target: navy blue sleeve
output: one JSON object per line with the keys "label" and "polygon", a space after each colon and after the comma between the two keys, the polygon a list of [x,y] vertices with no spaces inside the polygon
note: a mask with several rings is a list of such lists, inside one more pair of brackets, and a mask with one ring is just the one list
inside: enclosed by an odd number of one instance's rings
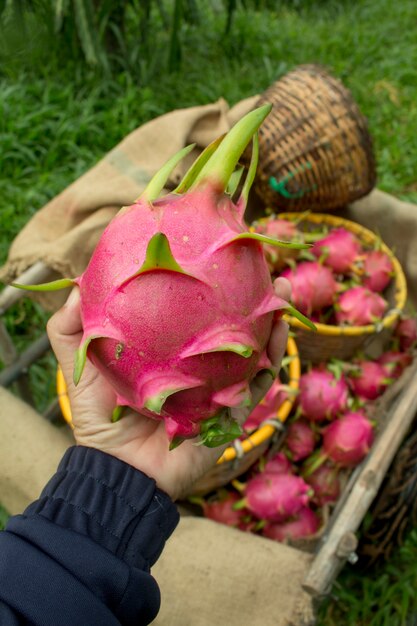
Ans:
{"label": "navy blue sleeve", "polygon": [[94,449],[79,446],[71,448],[65,454],[56,473],[45,487],[39,499],[30,505],[23,514],[11,518],[5,531],[0,533],[0,626],[14,626],[25,624],[48,626],[105,626],[150,624],[158,612],[160,604],[159,588],[150,573],[150,568],[160,555],[166,541],[178,523],[178,513],[169,496],[157,489],[154,481],[141,472],[109,455]]}

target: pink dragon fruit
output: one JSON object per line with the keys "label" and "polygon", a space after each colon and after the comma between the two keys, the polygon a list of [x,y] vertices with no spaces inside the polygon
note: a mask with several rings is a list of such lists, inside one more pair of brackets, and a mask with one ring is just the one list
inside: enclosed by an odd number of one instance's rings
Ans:
{"label": "pink dragon fruit", "polygon": [[259,427],[267,419],[275,418],[280,407],[288,397],[287,387],[283,385],[277,377],[265,396],[249,415],[243,426],[243,427],[246,432],[251,432]]}
{"label": "pink dragon fruit", "polygon": [[369,450],[373,440],[373,431],[372,426],[364,413],[358,411],[346,413],[344,415],[333,422],[325,429],[323,436],[323,449],[326,456],[337,465],[341,467],[354,467],[365,457]]}
{"label": "pink dragon fruit", "polygon": [[375,321],[381,319],[387,308],[388,304],[382,297],[366,288],[365,287],[357,286],[346,291],[340,295],[335,315],[338,324],[364,325],[376,323]]}
{"label": "pink dragon fruit", "polygon": [[[77,284],[80,288],[83,335],[75,360],[74,383],[80,379],[87,356],[111,384],[118,397],[113,422],[120,417],[121,407],[128,406],[144,416],[163,421],[172,448],[184,439],[200,434],[203,444],[213,447],[239,436],[241,430],[231,416],[230,408],[249,405],[251,398],[249,383],[259,370],[270,367],[266,347],[271,331],[274,311],[287,308],[287,303],[275,295],[261,243],[274,244],[275,240],[247,230],[243,220],[243,215],[256,169],[258,150],[256,131],[270,110],[269,104],[251,112],[236,124],[226,136],[210,145],[193,165],[175,191],[158,198],[173,168],[191,150],[191,146],[179,152],[155,175],[142,195],[132,206],[123,208],[106,228],[84,273],[74,280],[64,279],[48,285],[26,286],[27,289],[55,289]],[[255,140],[251,163],[238,203],[234,204],[225,190],[233,194],[237,183],[234,167],[252,136]],[[304,248],[305,244],[277,243],[282,246]]]}
{"label": "pink dragon fruit", "polygon": [[319,530],[320,524],[318,516],[308,507],[302,507],[295,517],[285,522],[279,523],[267,522],[262,530],[262,535],[265,537],[276,541],[283,542],[287,540],[293,540],[305,538],[313,535]]}
{"label": "pink dragon fruit", "polygon": [[[256,232],[284,241],[290,241],[297,240],[300,234],[295,224],[287,220],[273,218],[254,224]],[[299,253],[295,250],[287,250],[279,249],[275,246],[265,244],[264,249],[265,256],[271,272],[279,271],[283,266],[287,258],[293,258]]]}
{"label": "pink dragon fruit", "polygon": [[246,507],[254,515],[258,518],[278,522],[282,522],[286,520],[290,517],[297,514],[302,507],[307,505],[310,498],[310,489],[303,479],[297,476],[289,474],[262,473],[247,481],[245,488],[245,496],[239,506]]}
{"label": "pink dragon fruit", "polygon": [[387,287],[391,280],[394,270],[392,262],[386,253],[378,250],[375,250],[365,253],[363,264],[364,277],[362,281],[363,286],[375,292],[382,292]]}
{"label": "pink dragon fruit", "polygon": [[400,320],[395,329],[395,335],[399,340],[400,350],[405,351],[412,350],[417,344],[417,319],[414,317],[405,317]]}
{"label": "pink dragon fruit", "polygon": [[309,423],[304,420],[297,420],[289,426],[285,442],[293,461],[296,462],[308,457],[314,450],[316,441],[316,437]]}
{"label": "pink dragon fruit", "polygon": [[[282,452],[277,452],[272,458],[268,460],[267,455],[261,456],[258,461],[253,464],[250,469],[248,475],[248,479],[256,476],[260,473],[286,474],[292,472],[292,466],[290,461],[286,455]],[[243,490],[244,486],[242,482],[241,486],[241,490]]]}
{"label": "pink dragon fruit", "polygon": [[249,515],[249,511],[242,509],[235,510],[234,505],[241,500],[241,496],[235,492],[227,492],[217,499],[210,501],[204,501],[202,505],[203,509],[203,515],[207,518],[220,523],[245,530],[247,529],[247,519]]}
{"label": "pink dragon fruit", "polygon": [[314,491],[314,495],[312,499],[313,503],[318,506],[322,506],[328,503],[336,502],[340,495],[341,491],[340,481],[337,468],[327,463],[325,463],[319,467],[312,473],[305,478],[306,482],[311,486]]}
{"label": "pink dragon fruit", "polygon": [[311,251],[317,258],[323,257],[323,263],[327,266],[331,268],[337,273],[344,273],[349,271],[360,251],[360,244],[355,235],[343,228],[336,228],[330,232],[327,236],[321,239],[314,244]]}
{"label": "pink dragon fruit", "polygon": [[355,364],[355,366],[348,375],[347,379],[353,392],[362,399],[369,400],[373,400],[380,396],[386,389],[390,381],[387,376],[386,370],[381,363],[374,361],[362,361]]}
{"label": "pink dragon fruit", "polygon": [[283,452],[279,452],[266,462],[263,468],[263,472],[268,473],[282,474],[286,474],[290,472],[292,467],[290,462]]}
{"label": "pink dragon fruit", "polygon": [[412,356],[408,353],[391,351],[383,354],[378,360],[379,364],[381,364],[385,370],[387,378],[395,379],[399,378],[402,374],[405,368],[411,364],[412,360]]}
{"label": "pink dragon fruit", "polygon": [[304,374],[300,377],[298,401],[304,416],[310,421],[320,421],[326,419],[332,419],[347,408],[348,396],[348,387],[343,377],[337,380],[335,376],[330,372],[320,368],[313,368],[311,371]]}
{"label": "pink dragon fruit", "polygon": [[295,268],[287,268],[280,275],[286,278],[290,281],[292,289],[292,299],[296,307],[303,313],[310,316],[312,313],[332,304],[337,290],[337,284],[330,269],[317,262],[306,261],[298,264]]}

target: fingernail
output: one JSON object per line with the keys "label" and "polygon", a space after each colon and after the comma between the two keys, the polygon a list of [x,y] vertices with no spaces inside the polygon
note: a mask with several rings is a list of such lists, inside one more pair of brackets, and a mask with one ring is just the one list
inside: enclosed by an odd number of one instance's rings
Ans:
{"label": "fingernail", "polygon": [[80,296],[79,289],[78,287],[74,287],[71,292],[65,304],[65,306],[70,307],[72,307],[78,304]]}

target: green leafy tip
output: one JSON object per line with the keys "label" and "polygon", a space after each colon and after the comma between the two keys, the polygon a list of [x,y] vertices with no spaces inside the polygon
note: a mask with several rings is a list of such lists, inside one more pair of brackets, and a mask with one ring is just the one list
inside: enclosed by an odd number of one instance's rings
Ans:
{"label": "green leafy tip", "polygon": [[174,191],[174,193],[181,194],[187,192],[204,166],[218,147],[225,135],[224,134],[208,145],[194,162],[183,178],[181,182]]}
{"label": "green leafy tip", "polygon": [[165,402],[169,396],[180,391],[184,390],[184,387],[176,387],[178,388],[167,389],[153,396],[149,397],[146,401],[144,406],[149,410],[159,415],[161,414],[162,408]]}
{"label": "green leafy tip", "polygon": [[152,202],[158,198],[166,184],[172,172],[179,162],[194,149],[195,144],[192,144],[175,153],[153,177],[139,198],[149,202]]}
{"label": "green leafy tip", "polygon": [[258,164],[259,156],[259,142],[258,135],[256,132],[253,137],[252,153],[247,175],[242,190],[240,197],[244,207],[246,207],[248,202],[249,194],[251,188],[254,181]]}
{"label": "green leafy tip", "polygon": [[150,271],[157,270],[167,270],[184,274],[187,274],[176,261],[173,255],[167,238],[165,234],[158,232],[150,240],[147,247],[145,260],[140,269],[136,272],[134,276]]}
{"label": "green leafy tip", "polygon": [[121,418],[124,407],[124,406],[117,405],[114,409],[112,413],[111,420],[112,423],[114,423],[118,422]]}
{"label": "green leafy tip", "polygon": [[183,437],[177,436],[173,438],[169,444],[169,451],[171,451],[175,449],[185,441],[185,440]]}
{"label": "green leafy tip", "polygon": [[294,307],[290,305],[285,306],[285,311],[289,314],[297,319],[312,331],[317,331],[317,329],[314,323],[301,313]]}
{"label": "green leafy tip", "polygon": [[25,285],[16,283],[12,283],[12,286],[19,289],[31,291],[37,291],[42,292],[55,291],[73,286],[77,283],[72,279],[63,278],[58,280],[52,281],[48,283],[37,284],[33,285]]}
{"label": "green leafy tip", "polygon": [[207,447],[214,448],[234,440],[240,436],[243,431],[239,425],[230,415],[230,411],[223,411],[222,413],[206,420],[201,423],[200,437],[201,443]]}
{"label": "green leafy tip", "polygon": [[233,352],[243,357],[244,358],[248,358],[252,356],[253,352],[253,348],[247,345],[236,343],[226,343],[216,347],[209,352],[215,352],[224,351]]}
{"label": "green leafy tip", "polygon": [[75,358],[73,376],[74,385],[78,385],[82,375],[85,365],[87,356],[87,352],[89,345],[93,339],[101,337],[97,335],[93,335],[85,340],[75,352]]}
{"label": "green leafy tip", "polygon": [[272,108],[272,104],[266,104],[250,112],[237,122],[224,138],[217,149],[201,170],[195,179],[192,188],[196,187],[201,183],[207,180],[211,180],[219,190],[224,191],[235,168],[243,152],[251,139],[257,131]]}
{"label": "green leafy tip", "polygon": [[236,236],[232,241],[249,239],[250,240],[256,240],[264,244],[273,245],[279,247],[291,249],[302,250],[310,248],[311,244],[283,241],[279,240],[254,232],[244,232]]}

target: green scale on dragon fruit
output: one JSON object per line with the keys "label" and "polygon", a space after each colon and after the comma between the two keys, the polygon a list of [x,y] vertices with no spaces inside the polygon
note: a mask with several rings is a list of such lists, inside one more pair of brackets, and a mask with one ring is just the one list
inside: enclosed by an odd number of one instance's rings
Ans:
{"label": "green scale on dragon fruit", "polygon": [[[153,178],[140,198],[131,206],[122,208],[105,230],[84,273],[76,279],[64,279],[45,285],[20,286],[27,289],[46,290],[78,285],[80,289],[83,338],[75,358],[74,383],[79,383],[87,356],[111,384],[118,397],[113,420],[118,419],[126,406],[147,417],[163,421],[172,448],[184,440],[199,435],[205,446],[214,447],[238,437],[242,431],[231,415],[231,408],[251,405],[250,383],[259,371],[272,367],[265,350],[271,333],[274,311],[287,311],[313,326],[288,303],[276,296],[262,247],[266,244],[295,248],[307,248],[305,244],[278,241],[266,236],[250,232],[244,222],[244,212],[257,167],[258,153],[257,130],[271,109],[268,104],[251,112],[239,121],[227,135],[212,143],[193,164],[175,191],[161,196],[172,170],[194,146],[189,146],[172,157]],[[233,200],[243,169],[237,168],[239,157],[253,138],[252,159],[237,203]]]}

